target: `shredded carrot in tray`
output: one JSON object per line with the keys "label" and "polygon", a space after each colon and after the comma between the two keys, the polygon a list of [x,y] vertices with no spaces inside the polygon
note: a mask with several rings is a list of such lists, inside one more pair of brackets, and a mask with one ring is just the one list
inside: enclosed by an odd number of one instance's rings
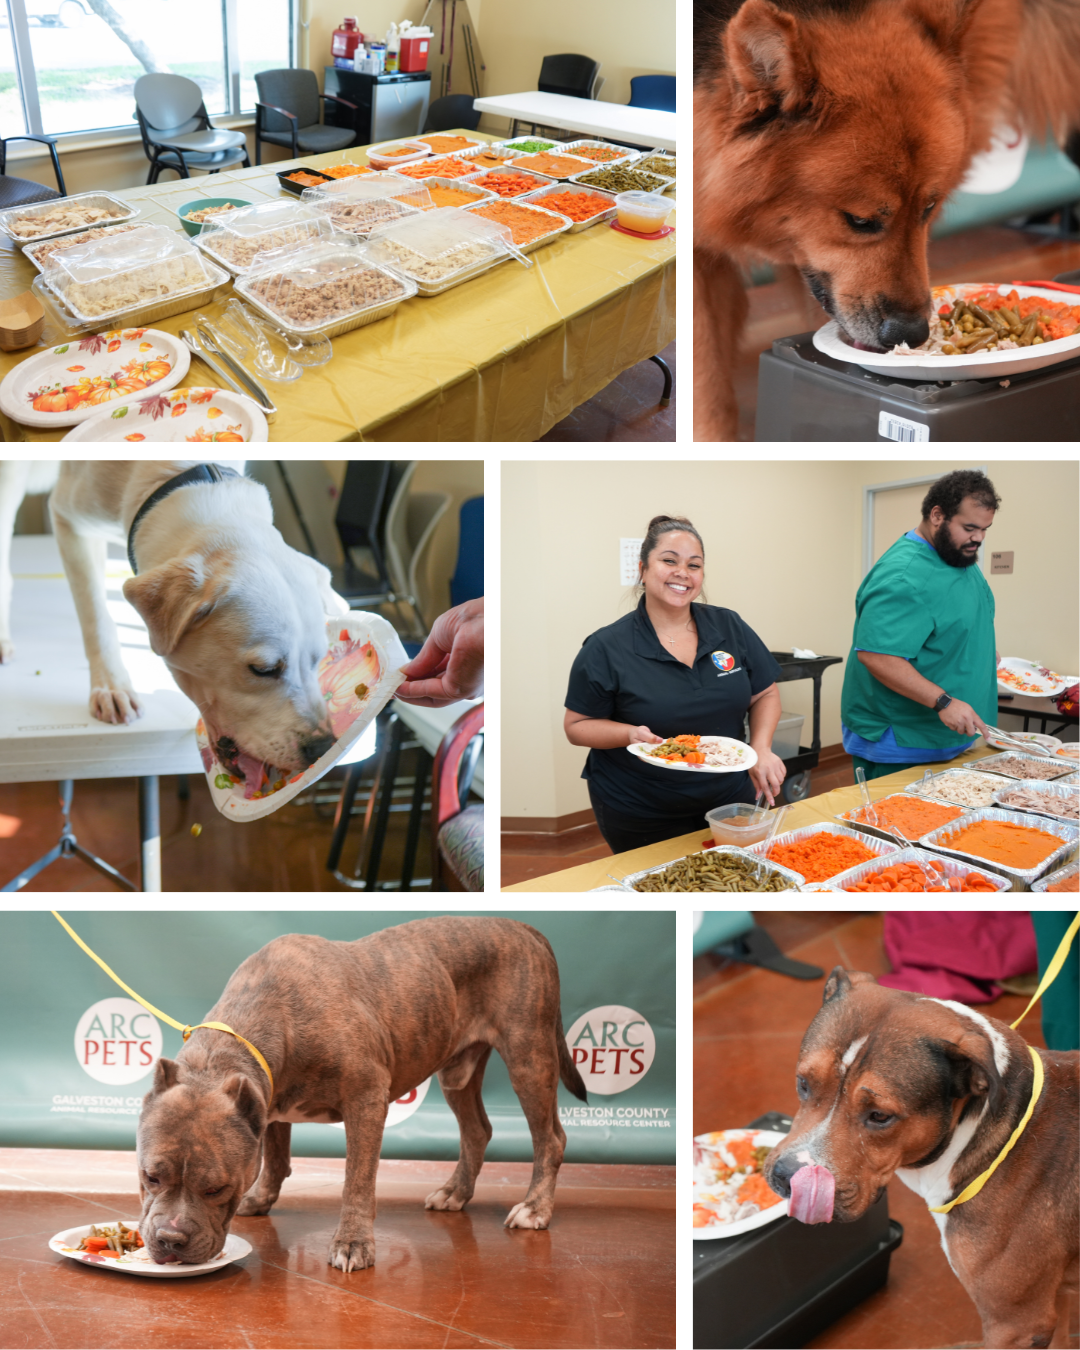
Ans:
{"label": "shredded carrot in tray", "polygon": [[799,841],[774,845],[768,853],[769,860],[801,873],[808,881],[824,881],[847,869],[868,861],[877,855],[872,850],[856,840],[827,832],[821,832]]}
{"label": "shredded carrot in tray", "polygon": [[1069,877],[1050,885],[1046,888],[1048,892],[1076,892],[1080,887],[1080,875],[1074,874]]}
{"label": "shredded carrot in tray", "polygon": [[325,167],[319,171],[330,177],[337,179],[373,172],[369,167],[352,164],[343,164]]}
{"label": "shredded carrot in tray", "polygon": [[321,186],[325,179],[303,171],[297,171],[286,176],[291,181],[310,186]]}
{"label": "shredded carrot in tray", "polygon": [[427,189],[434,207],[464,207],[478,200],[478,194],[468,192],[463,189],[456,189],[434,184],[429,184]]}
{"label": "shredded carrot in tray", "polygon": [[1036,867],[1063,843],[1062,839],[1046,831],[1009,822],[988,819],[975,822],[943,837],[939,842],[945,847],[987,858],[1015,869],[1030,869]]}
{"label": "shredded carrot in tray", "polygon": [[[963,814],[961,808],[908,798],[898,795],[874,804],[878,825],[884,827],[894,826],[906,837],[913,840]],[[873,824],[872,818],[868,821],[864,807],[851,819],[864,823]]]}
{"label": "shredded carrot in tray", "polygon": [[941,874],[939,885],[928,885],[922,869],[913,863],[895,864],[884,867],[866,876],[859,882],[844,888],[845,892],[912,892],[945,891],[958,892],[995,891],[995,885],[979,872],[970,872],[962,877],[953,876],[946,879],[944,875],[944,864],[937,860],[926,864],[930,870]]}
{"label": "shredded carrot in tray", "polygon": [[509,202],[489,202],[471,213],[510,227],[514,245],[527,244],[560,228],[560,222],[552,217],[533,210],[526,206]]}

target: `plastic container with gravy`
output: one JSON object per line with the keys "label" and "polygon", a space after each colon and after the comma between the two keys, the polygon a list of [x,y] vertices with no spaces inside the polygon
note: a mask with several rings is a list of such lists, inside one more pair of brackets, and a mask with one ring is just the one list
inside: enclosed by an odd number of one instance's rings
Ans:
{"label": "plastic container with gravy", "polygon": [[392,169],[403,164],[414,163],[432,155],[432,149],[427,143],[417,140],[402,140],[369,147],[367,151],[368,162],[373,167],[379,169]]}
{"label": "plastic container with gravy", "polygon": [[58,299],[79,325],[87,327],[147,325],[210,302],[219,286],[229,281],[227,273],[203,256],[188,238],[163,226],[146,225],[132,231],[79,244],[48,256],[40,282]]}
{"label": "plastic container with gravy", "polygon": [[234,276],[240,276],[259,267],[261,258],[284,248],[307,246],[330,238],[335,232],[329,217],[304,202],[278,199],[257,204],[208,219],[196,240],[197,246]]}
{"label": "plastic container with gravy", "polygon": [[306,189],[302,196],[302,203],[325,217],[336,230],[361,237],[367,237],[378,225],[392,223],[431,209],[433,204],[425,182],[413,182],[391,173],[381,173],[358,178],[352,178]]}
{"label": "plastic container with gravy", "polygon": [[659,193],[636,191],[628,191],[615,195],[618,224],[624,228],[646,236],[657,234],[665,225],[672,210],[672,204]]}
{"label": "plastic container with gravy", "polygon": [[0,229],[19,246],[85,230],[89,228],[127,221],[138,215],[141,209],[107,192],[88,192],[66,197],[0,210]]}
{"label": "plastic container with gravy", "polygon": [[419,217],[377,228],[365,249],[372,260],[416,283],[418,295],[436,295],[493,267],[511,256],[512,236],[508,228],[480,218],[470,211],[447,206],[430,211]]}
{"label": "plastic container with gravy", "polygon": [[336,240],[320,242],[306,249],[283,249],[276,258],[266,257],[261,268],[236,280],[234,289],[243,299],[285,333],[303,340],[335,337],[389,316],[402,301],[416,295],[416,283],[374,262],[363,248],[340,236]]}
{"label": "plastic container with gravy", "polygon": [[761,811],[752,804],[735,801],[706,812],[706,823],[711,832],[715,844],[747,848],[765,839],[771,824],[767,811]]}

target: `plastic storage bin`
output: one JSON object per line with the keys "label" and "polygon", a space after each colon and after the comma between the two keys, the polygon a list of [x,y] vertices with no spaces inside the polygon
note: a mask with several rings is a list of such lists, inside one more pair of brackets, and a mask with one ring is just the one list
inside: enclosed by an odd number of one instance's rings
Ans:
{"label": "plastic storage bin", "polygon": [[772,752],[782,759],[792,759],[799,754],[802,730],[805,720],[804,716],[783,711],[771,743]]}

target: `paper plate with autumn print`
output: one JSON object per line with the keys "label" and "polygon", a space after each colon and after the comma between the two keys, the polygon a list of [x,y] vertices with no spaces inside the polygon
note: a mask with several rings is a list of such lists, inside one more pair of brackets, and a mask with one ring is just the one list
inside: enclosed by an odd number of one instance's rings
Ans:
{"label": "paper plate with autumn print", "polygon": [[393,627],[380,616],[361,611],[350,611],[346,615],[326,618],[329,647],[317,673],[335,742],[329,751],[305,771],[289,776],[274,766],[241,753],[229,768],[218,761],[201,718],[197,724],[196,735],[211,794],[219,812],[237,821],[254,820],[273,813],[322,776],[347,753],[394,694],[404,679],[400,669],[409,659]]}
{"label": "paper plate with autumn print", "polygon": [[[0,408],[16,422],[35,427],[56,428],[79,424],[96,416],[103,407],[116,406],[144,393],[160,394],[180,383],[189,371],[190,351],[176,335],[154,328],[114,330],[75,338],[19,362],[0,383]],[[115,434],[106,439],[120,439]]]}
{"label": "paper plate with autumn print", "polygon": [[160,442],[243,443],[268,441],[268,424],[257,404],[251,398],[225,390],[207,387],[184,387],[165,393],[154,393],[106,406],[65,436],[62,440],[122,443]]}

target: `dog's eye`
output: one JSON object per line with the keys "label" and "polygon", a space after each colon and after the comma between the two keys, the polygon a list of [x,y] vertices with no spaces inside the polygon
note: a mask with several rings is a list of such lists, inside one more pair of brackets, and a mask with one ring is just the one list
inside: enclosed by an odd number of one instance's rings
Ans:
{"label": "dog's eye", "polygon": [[224,1186],[204,1191],[204,1196],[209,1197],[213,1197],[221,1194],[225,1190]]}
{"label": "dog's eye", "polygon": [[797,1076],[796,1084],[798,1097],[802,1100],[806,1100],[809,1095],[809,1089],[807,1081],[803,1076]]}
{"label": "dog's eye", "polygon": [[923,213],[923,220],[927,220],[936,208],[938,204],[936,200],[928,203]]}
{"label": "dog's eye", "polygon": [[842,212],[845,221],[851,229],[859,233],[868,234],[880,233],[883,229],[882,223],[874,218],[867,218],[855,216],[846,212]]}
{"label": "dog's eye", "polygon": [[279,662],[272,666],[266,667],[262,667],[254,665],[249,665],[248,669],[256,676],[264,678],[278,678],[282,675],[284,667],[283,663]]}
{"label": "dog's eye", "polygon": [[159,1179],[154,1176],[147,1175],[145,1179],[146,1183],[149,1185],[155,1186],[159,1184]]}
{"label": "dog's eye", "polygon": [[895,1120],[895,1116],[881,1111],[874,1110],[867,1113],[866,1123],[873,1128],[883,1128],[891,1124]]}

